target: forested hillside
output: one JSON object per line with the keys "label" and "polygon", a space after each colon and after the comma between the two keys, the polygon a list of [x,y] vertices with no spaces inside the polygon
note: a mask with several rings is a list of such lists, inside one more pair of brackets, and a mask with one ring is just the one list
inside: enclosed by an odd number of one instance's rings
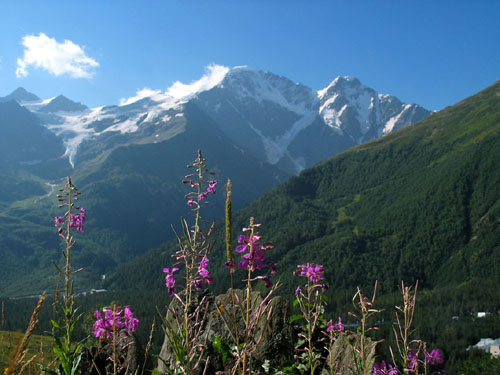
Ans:
{"label": "forested hillside", "polygon": [[[500,83],[498,82],[482,92],[440,112],[417,124],[338,155],[308,170],[238,211],[234,216],[234,238],[253,215],[262,226],[260,233],[275,244],[274,259],[278,263],[281,294],[291,296],[295,287],[292,273],[298,263],[313,262],[325,265],[329,288],[329,309],[338,313],[346,313],[357,284],[367,289],[378,279],[380,301],[390,306],[397,302],[395,294],[402,279],[408,284],[418,281],[422,292],[419,326],[424,337],[439,344],[454,355],[483,334],[500,335],[496,314],[489,323],[473,321],[470,316],[478,311],[497,312],[500,308],[500,293],[497,286],[500,279],[500,189]],[[174,263],[170,255],[177,247],[172,243],[151,252],[123,267],[109,281],[109,288],[134,291],[164,289],[162,269]],[[224,266],[224,247],[223,222],[219,222],[214,236],[216,243],[211,262],[211,271],[216,281],[213,286],[215,293],[227,289],[229,277]],[[450,325],[452,315],[461,317],[460,323]]]}

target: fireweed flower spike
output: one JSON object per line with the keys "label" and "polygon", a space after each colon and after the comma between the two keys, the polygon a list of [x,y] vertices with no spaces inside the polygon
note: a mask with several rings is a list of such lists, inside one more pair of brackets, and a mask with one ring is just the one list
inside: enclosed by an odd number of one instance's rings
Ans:
{"label": "fireweed flower spike", "polygon": [[210,275],[209,271],[207,269],[209,261],[209,260],[205,255],[199,265],[198,274],[199,272],[199,274],[207,284],[208,284],[212,283],[213,279]]}
{"label": "fireweed flower spike", "polygon": [[113,339],[113,332],[118,336],[122,335],[127,337],[138,328],[139,320],[133,316],[133,313],[128,305],[124,309],[115,307],[103,307],[104,317],[99,310],[94,310],[94,315],[97,319],[93,326],[93,333],[95,337],[105,340]]}
{"label": "fireweed flower spike", "polygon": [[[320,283],[324,278],[324,266],[312,263],[298,265],[298,270],[292,273],[297,277],[303,277],[307,279],[307,283],[302,286],[298,286],[295,292],[296,297],[296,301],[301,311],[301,317],[305,322],[305,326],[299,328],[301,331],[299,335],[303,342],[303,347],[296,350],[300,353],[296,356],[302,363],[301,365],[309,374],[313,375],[317,367],[320,365],[319,360],[322,357],[317,348],[317,340],[315,337],[315,332],[322,317],[324,300],[323,295],[327,288],[327,283]],[[334,334],[333,330],[337,328],[339,330],[343,327],[340,320],[335,326],[330,320],[327,330],[332,341]]]}
{"label": "fireweed flower spike", "polygon": [[[256,224],[253,217],[250,217],[248,228],[243,228],[243,232],[251,232],[237,237],[238,245],[235,249],[237,253],[242,254],[241,261],[238,262],[238,268],[245,270],[247,274],[247,278],[243,280],[246,284],[245,293],[245,297],[241,305],[243,316],[244,340],[240,343],[238,325],[233,323],[233,335],[235,342],[235,351],[233,355],[238,359],[232,373],[245,374],[255,373],[252,370],[252,356],[260,340],[256,334],[257,322],[268,314],[270,314],[270,297],[278,287],[278,283],[273,284],[269,275],[265,275],[253,276],[254,271],[269,267],[271,271],[275,271],[275,263],[265,264],[267,256],[266,252],[275,248],[269,243],[261,243],[262,237],[255,231],[261,224]],[[252,282],[260,280],[264,281],[266,287],[271,288],[267,295],[261,303],[254,307],[252,305]],[[228,249],[227,259],[226,263],[232,273],[233,267],[232,255]],[[233,307],[236,299],[234,291],[231,285]],[[233,315],[232,321],[236,323],[236,315]]]}
{"label": "fireweed flower spike", "polygon": [[[210,237],[214,224],[210,226],[207,232],[201,230],[201,208],[209,199],[210,194],[215,194],[217,181],[212,179],[213,172],[209,171],[200,150],[198,150],[197,158],[187,167],[192,169],[192,173],[186,175],[182,182],[190,187],[191,191],[185,195],[186,203],[191,208],[190,214],[194,216],[194,224],[190,225],[187,220],[181,218],[183,237],[173,228],[180,248],[172,256],[176,262],[173,268],[164,268],[165,282],[169,295],[174,297],[180,304],[182,311],[171,312],[176,316],[175,324],[162,317],[165,328],[165,336],[177,350],[176,357],[178,362],[172,363],[165,361],[161,363],[177,373],[192,374],[197,367],[204,361],[203,353],[206,348],[196,339],[201,335],[203,326],[202,321],[206,317],[193,313],[192,308],[196,305],[196,311],[204,311],[204,306],[208,303],[207,299],[195,292],[202,289],[204,283],[210,284],[214,281],[208,269],[210,252],[213,247]],[[174,273],[184,266],[182,278],[185,282],[182,286],[183,292],[177,294]]]}
{"label": "fireweed flower spike", "polygon": [[431,353],[425,352],[424,351],[425,357],[425,363],[433,365],[436,364],[442,364],[444,361],[443,357],[443,353],[441,349],[435,349],[430,352]]}
{"label": "fireweed flower spike", "polygon": [[[234,250],[239,253],[245,253],[242,255],[242,259],[238,264],[238,268],[248,270],[253,273],[256,270],[261,270],[264,266],[264,262],[267,257],[266,252],[275,248],[269,243],[260,244],[261,236],[253,230],[261,224],[253,224],[253,218],[250,218],[250,228],[243,228],[243,231],[251,231],[251,234],[243,235],[238,235],[238,245]],[[270,268],[272,273],[276,271],[275,263],[271,262],[272,263],[265,265]]]}
{"label": "fireweed flower spike", "polygon": [[163,271],[166,274],[165,279],[166,286],[168,289],[169,295],[173,296],[175,293],[175,279],[173,275],[176,271],[180,270],[179,269],[175,267],[171,270],[168,268],[164,268]]}
{"label": "fireweed flower spike", "polygon": [[374,363],[374,365],[372,375],[399,375],[399,372],[397,368],[390,364],[386,364],[386,363],[387,362],[383,361],[380,363]]}
{"label": "fireweed flower spike", "polygon": [[316,284],[321,280],[324,278],[323,271],[324,273],[324,269],[322,265],[317,265],[313,263],[308,263],[306,264],[298,265],[299,271],[294,272],[294,276],[307,277],[312,283]]}
{"label": "fireweed flower spike", "polygon": [[330,320],[327,324],[327,332],[344,331],[344,327],[342,323],[341,317],[338,317],[338,322],[334,324],[332,320]]}
{"label": "fireweed flower spike", "polygon": [[215,194],[216,192],[216,186],[218,182],[217,180],[211,180],[208,182],[207,193],[210,193]]}
{"label": "fireweed flower spike", "polygon": [[[81,357],[81,345],[75,345],[73,339],[73,334],[75,326],[79,320],[74,305],[73,282],[71,278],[74,273],[71,267],[71,250],[75,242],[72,232],[76,231],[80,233],[84,232],[83,226],[85,222],[85,209],[77,206],[75,204],[79,197],[80,193],[73,183],[69,176],[64,187],[57,196],[59,204],[58,207],[66,210],[63,215],[54,217],[54,224],[57,228],[57,232],[59,236],[65,243],[65,248],[62,252],[65,260],[65,265],[63,269],[56,266],[60,275],[64,275],[64,292],[62,310],[62,317],[60,322],[52,321],[56,340],[54,340],[54,351],[59,359],[59,363],[65,374],[68,375],[75,372]],[[60,337],[56,337],[56,330]]]}
{"label": "fireweed flower spike", "polygon": [[104,307],[102,310],[103,314],[98,310],[94,311],[94,315],[97,319],[93,326],[93,332],[94,336],[103,342],[112,349],[112,354],[109,358],[113,364],[113,374],[123,373],[120,371],[124,368],[123,357],[118,353],[124,353],[130,344],[129,336],[137,329],[139,320],[133,316],[133,312],[130,310],[129,306],[121,307],[114,305],[111,307]]}

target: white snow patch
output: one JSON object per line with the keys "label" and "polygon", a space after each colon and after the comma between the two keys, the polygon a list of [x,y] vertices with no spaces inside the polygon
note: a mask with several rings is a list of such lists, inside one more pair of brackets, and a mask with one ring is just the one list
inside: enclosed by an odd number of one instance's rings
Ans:
{"label": "white snow patch", "polygon": [[387,134],[391,132],[401,117],[412,105],[410,104],[406,104],[401,112],[395,116],[391,117],[386,123],[383,129],[382,134]]}
{"label": "white snow patch", "polygon": [[370,106],[372,97],[370,93],[364,90],[355,100],[354,104],[357,110],[358,114],[358,119],[360,123],[360,130],[362,134],[366,134],[366,132],[370,129],[371,125],[370,120],[369,122],[369,117],[371,110]]}
{"label": "white snow patch", "polygon": [[318,94],[319,99],[322,99],[327,93],[330,88],[336,85],[339,81],[341,77],[339,76],[338,76],[326,87],[323,89],[317,91],[317,96]]}
{"label": "white snow patch", "polygon": [[333,104],[335,101],[340,95],[338,92],[331,97],[326,100],[320,107],[319,111],[320,113],[327,107]]}
{"label": "white snow patch", "polygon": [[69,138],[64,140],[64,144],[66,148],[66,151],[64,155],[67,156],[70,163],[73,168],[74,168],[74,163],[75,163],[78,146],[86,139],[92,136],[93,132],[94,131],[90,131],[87,133],[79,133],[74,136],[75,137]]}
{"label": "white snow patch", "polygon": [[372,96],[371,99],[369,107],[370,110],[374,108],[375,106],[375,97]]}
{"label": "white snow patch", "polygon": [[[246,120],[251,129],[260,137],[264,147],[267,161],[271,164],[276,164],[286,155],[288,155],[290,159],[295,165],[297,173],[304,169],[305,164],[304,160],[296,159],[298,160],[293,159],[289,154],[287,149],[290,144],[295,138],[300,131],[312,124],[316,116],[316,112],[309,112],[304,116],[293,124],[285,133],[275,138],[266,137],[259,129],[254,126],[252,122],[247,119]],[[242,118],[245,118],[233,103],[229,100],[227,101],[236,112],[239,113]]]}
{"label": "white snow patch", "polygon": [[126,106],[134,103],[140,100],[147,98],[155,102],[158,109],[162,110],[166,110],[170,109],[175,108],[184,103],[184,102],[173,97],[167,93],[162,93],[161,90],[152,90],[148,88],[145,88],[137,91],[135,96],[128,98],[124,98],[120,99],[120,107]]}
{"label": "white snow patch", "polygon": [[103,107],[99,107],[89,110],[84,114],[61,116],[61,123],[47,125],[47,128],[52,131],[57,135],[63,137],[66,149],[65,154],[68,158],[71,165],[74,167],[74,165],[77,149],[80,143],[96,134],[95,130],[88,127],[92,122],[101,120],[107,118],[114,117],[110,114],[108,114],[103,111]]}
{"label": "white snow patch", "polygon": [[313,123],[317,113],[309,113],[294,123],[285,133],[274,139],[269,139],[268,145],[273,147],[272,149],[266,150],[267,155],[269,160],[271,164],[275,164],[282,158],[291,142],[294,140],[298,133]]}
{"label": "white snow patch", "polygon": [[32,101],[23,101],[19,103],[22,106],[31,111],[37,111],[42,107],[50,103],[56,97],[52,97],[52,98],[40,100]]}
{"label": "white snow patch", "polygon": [[228,75],[239,99],[252,99],[259,103],[266,101],[274,103],[288,110],[296,113],[300,115],[307,115],[311,110],[310,105],[314,106],[314,102],[319,99],[311,89],[311,101],[305,100],[299,100],[296,102],[291,101],[284,96],[282,92],[294,86],[285,86],[284,80],[274,80],[266,79],[263,73],[254,69],[244,66],[241,67],[234,67],[230,72],[245,71],[251,76],[251,82],[246,81],[242,86],[238,80],[237,75]]}
{"label": "white snow patch", "polygon": [[321,117],[322,116],[325,123],[327,125],[341,134],[343,133],[341,127],[342,124],[341,117],[343,113],[347,108],[347,104],[346,104],[339,110],[337,110],[333,108],[324,108],[320,113]]}
{"label": "white snow patch", "polygon": [[[343,113],[348,106],[355,110],[356,116],[359,122],[361,134],[366,134],[374,124],[371,122],[378,121],[379,113],[378,99],[374,91],[361,84],[353,84],[336,88],[337,84],[341,81],[354,82],[356,78],[349,76],[342,77],[338,77],[326,88],[318,91],[318,97],[322,100],[326,99],[320,107],[320,114],[327,125],[336,130],[342,134],[341,124],[342,125],[341,117]],[[340,95],[348,102],[340,109],[331,108]],[[375,118],[371,120],[371,115],[375,110]],[[332,97],[327,97],[328,93]]]}
{"label": "white snow patch", "polygon": [[140,114],[136,116],[135,117],[126,119],[125,121],[119,122],[107,128],[100,133],[97,134],[99,134],[114,131],[118,131],[122,134],[130,133],[134,132],[138,130],[138,126],[137,123],[139,120],[144,114]]}

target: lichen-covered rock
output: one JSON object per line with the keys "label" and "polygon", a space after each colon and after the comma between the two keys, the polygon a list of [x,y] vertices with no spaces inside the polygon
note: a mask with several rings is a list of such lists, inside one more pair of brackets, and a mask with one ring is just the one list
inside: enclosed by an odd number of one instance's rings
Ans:
{"label": "lichen-covered rock", "polygon": [[[96,346],[89,349],[84,349],[80,365],[80,373],[83,375],[96,375],[113,373],[113,361],[109,358],[113,358],[113,348],[111,344],[106,344],[98,348]],[[123,375],[130,374],[134,374],[138,372],[144,361],[144,356],[138,342],[132,335],[126,338],[121,338],[117,344],[119,347],[117,354],[117,366],[118,374]]]}
{"label": "lichen-covered rock", "polygon": [[[342,333],[336,338],[332,352],[328,356],[326,363],[321,373],[322,375],[337,374],[352,374],[357,367],[358,360],[361,347],[361,335],[357,333],[346,333]],[[365,337],[365,343],[364,341],[366,364],[367,368],[371,369],[373,366],[376,352],[377,342]]]}
{"label": "lichen-covered rock", "polygon": [[[245,292],[241,290],[235,290],[233,295],[230,291],[214,298],[210,293],[205,292],[198,295],[191,309],[194,311],[196,303],[202,304],[203,320],[199,322],[201,329],[201,333],[197,339],[196,344],[204,348],[201,361],[204,365],[199,367],[195,372],[201,374],[206,366],[206,374],[214,374],[218,371],[228,371],[235,365],[235,360],[230,354],[230,348],[236,344],[235,337],[242,344],[245,340],[245,318],[242,312],[247,306],[242,306],[245,299]],[[289,301],[281,297],[274,297],[269,302],[269,308],[266,314],[261,317],[254,334],[250,339],[256,342],[260,340],[252,357],[258,361],[270,360],[271,366],[279,366],[293,358],[293,329],[289,322]],[[175,354],[169,340],[166,335],[161,351],[160,356],[163,360],[158,362],[157,371],[166,372],[164,361],[172,366],[175,366]],[[170,305],[166,317],[168,325],[177,327],[172,311],[176,311],[177,315],[182,312],[180,302],[174,299]],[[251,311],[262,303],[263,299],[259,292],[252,292],[250,300]],[[217,339],[221,344],[221,350],[217,351],[212,344]]]}

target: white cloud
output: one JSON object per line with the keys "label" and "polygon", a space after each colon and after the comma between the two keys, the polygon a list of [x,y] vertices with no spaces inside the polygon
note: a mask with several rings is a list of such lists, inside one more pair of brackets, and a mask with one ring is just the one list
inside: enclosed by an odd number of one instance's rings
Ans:
{"label": "white cloud", "polygon": [[21,43],[24,47],[24,55],[22,59],[18,57],[17,62],[16,76],[19,78],[28,76],[27,68],[31,65],[37,68],[42,68],[46,70],[51,74],[57,76],[67,74],[74,78],[88,78],[92,77],[93,73],[92,69],[98,67],[99,63],[86,55],[83,48],[69,40],[65,40],[60,44],[53,38],[49,37],[42,32],[38,36],[32,35],[24,36]]}
{"label": "white cloud", "polygon": [[219,65],[210,65],[206,67],[206,72],[199,80],[195,81],[190,84],[185,84],[177,81],[165,92],[169,95],[177,99],[185,99],[200,92],[208,90],[212,88],[221,82],[230,69],[227,67]]}
{"label": "white cloud", "polygon": [[219,65],[210,65],[205,68],[205,74],[198,80],[194,81],[190,84],[185,84],[179,81],[177,81],[164,92],[160,90],[153,90],[149,88],[144,88],[136,92],[136,96],[120,99],[120,106],[128,105],[144,98],[149,98],[154,101],[159,102],[165,102],[169,108],[175,105],[175,102],[187,100],[194,95],[203,91],[209,90],[221,82],[230,69],[227,67]]}
{"label": "white cloud", "polygon": [[152,90],[148,88],[144,88],[136,92],[136,96],[128,98],[124,98],[120,99],[120,101],[119,105],[122,106],[130,104],[147,97],[158,97],[162,95],[160,90]]}

